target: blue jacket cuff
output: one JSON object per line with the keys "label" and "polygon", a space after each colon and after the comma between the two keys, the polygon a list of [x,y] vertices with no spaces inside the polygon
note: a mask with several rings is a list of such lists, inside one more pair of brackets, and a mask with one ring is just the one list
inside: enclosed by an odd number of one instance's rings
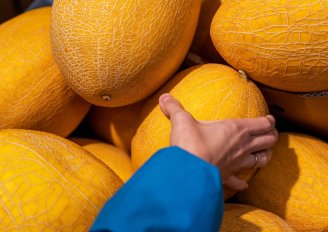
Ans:
{"label": "blue jacket cuff", "polygon": [[222,219],[223,209],[223,194],[220,173],[218,169],[209,163],[178,147],[170,147],[158,151],[155,155],[148,160],[126,184],[116,193],[112,199],[108,201],[101,211],[92,228],[91,231],[163,231],[213,231],[217,232]]}

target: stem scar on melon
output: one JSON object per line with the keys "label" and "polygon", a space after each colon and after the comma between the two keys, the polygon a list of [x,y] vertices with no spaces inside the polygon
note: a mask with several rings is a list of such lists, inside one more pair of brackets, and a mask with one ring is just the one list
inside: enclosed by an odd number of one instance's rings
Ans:
{"label": "stem scar on melon", "polygon": [[245,71],[241,70],[239,70],[237,71],[241,74],[241,78],[242,77],[246,80],[248,80],[248,77]]}
{"label": "stem scar on melon", "polygon": [[111,101],[111,96],[109,95],[103,95],[102,98],[104,101]]}

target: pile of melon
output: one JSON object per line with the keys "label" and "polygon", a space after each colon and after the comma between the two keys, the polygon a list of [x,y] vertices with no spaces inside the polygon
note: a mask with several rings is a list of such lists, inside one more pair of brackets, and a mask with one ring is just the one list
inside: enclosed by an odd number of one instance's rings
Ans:
{"label": "pile of melon", "polygon": [[264,0],[177,0],[173,1],[153,0],[56,0],[53,5],[24,13],[0,25],[0,202],[0,230],[12,230],[87,231],[104,204],[157,150],[169,146],[170,122],[161,112],[157,99],[163,93],[171,93],[197,120],[214,120],[261,117],[271,113],[276,117],[279,137],[270,163],[265,168],[241,170],[238,175],[249,183],[248,189],[237,194],[229,189],[224,189],[227,202],[220,231],[306,231],[311,232],[328,231],[328,2],[314,0],[300,1]]}

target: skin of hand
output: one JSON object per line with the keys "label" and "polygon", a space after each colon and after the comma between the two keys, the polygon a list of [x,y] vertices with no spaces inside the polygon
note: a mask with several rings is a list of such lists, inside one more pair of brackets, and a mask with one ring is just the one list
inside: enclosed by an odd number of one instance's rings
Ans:
{"label": "skin of hand", "polygon": [[270,161],[272,153],[270,149],[276,142],[279,134],[275,128],[275,120],[273,116],[269,115],[265,117],[255,118],[235,119],[212,121],[199,121],[193,118],[191,114],[185,110],[179,101],[169,94],[166,93],[160,96],[159,101],[160,107],[165,116],[170,120],[172,126],[170,138],[170,142],[172,146],[178,146],[200,158],[216,166],[220,169],[224,186],[236,191],[240,191],[244,190],[248,187],[247,182],[236,177],[235,174],[242,169],[259,167],[263,167]]}

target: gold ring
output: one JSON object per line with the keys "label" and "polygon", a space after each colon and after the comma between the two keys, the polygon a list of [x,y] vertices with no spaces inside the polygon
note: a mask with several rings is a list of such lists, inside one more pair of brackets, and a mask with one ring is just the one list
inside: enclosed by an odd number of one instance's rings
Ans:
{"label": "gold ring", "polygon": [[255,168],[257,166],[258,162],[258,157],[255,153],[254,157],[255,155],[255,164],[250,168]]}

